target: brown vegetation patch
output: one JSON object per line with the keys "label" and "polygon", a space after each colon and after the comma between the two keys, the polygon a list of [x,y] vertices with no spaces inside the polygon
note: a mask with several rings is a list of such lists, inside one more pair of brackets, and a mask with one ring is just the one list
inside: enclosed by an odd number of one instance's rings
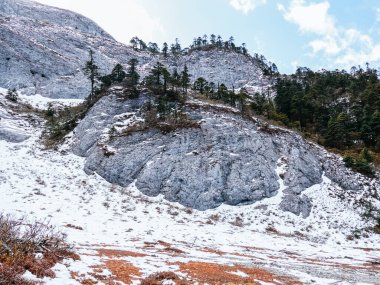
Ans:
{"label": "brown vegetation patch", "polygon": [[[93,267],[94,269],[94,273],[89,274],[97,280],[102,282],[107,285],[114,285],[121,284],[118,282],[122,282],[126,284],[131,284],[133,280],[139,279],[141,275],[140,270],[129,262],[124,260],[106,260],[104,264]],[[103,269],[109,270],[112,274],[112,276],[108,276],[102,275]],[[83,284],[83,281],[80,282]]]}
{"label": "brown vegetation patch", "polygon": [[0,214],[0,284],[13,284],[17,285],[30,284],[35,284],[27,281],[23,280],[21,276],[24,272],[29,271],[38,278],[49,277],[56,277],[51,268],[57,263],[65,258],[70,258],[76,260],[80,257],[72,251],[70,246],[66,243],[65,238],[62,233],[56,231],[51,225],[41,222],[37,222],[31,223],[24,218],[18,219],[11,216],[7,216]]}
{"label": "brown vegetation patch", "polygon": [[170,247],[166,247],[161,251],[167,252],[171,252],[176,254],[176,255],[180,254],[184,254],[185,252],[179,249],[175,248],[168,246]]}
{"label": "brown vegetation patch", "polygon": [[171,245],[171,244],[164,241],[158,240],[157,243],[161,245],[166,247],[170,247]]}
{"label": "brown vegetation patch", "polygon": [[190,283],[179,277],[179,276],[172,272],[159,272],[149,276],[141,281],[141,285],[160,285],[164,283],[162,282],[169,280],[173,281],[177,285],[190,285]]}
{"label": "brown vegetation patch", "polygon": [[111,258],[118,257],[116,258],[127,257],[144,257],[147,255],[145,254],[129,251],[123,250],[105,249],[98,249],[97,251],[99,256],[105,256]]}
{"label": "brown vegetation patch", "polygon": [[141,273],[139,269],[128,262],[123,260],[109,260],[104,262],[107,269],[109,269],[112,273],[112,274],[116,276],[116,280],[123,282],[127,284],[131,283],[134,278],[132,277],[137,277],[141,276]]}
{"label": "brown vegetation patch", "polygon": [[224,252],[214,249],[206,247],[201,250],[201,251],[205,252],[212,253],[219,255],[225,255],[228,253]]}
{"label": "brown vegetation patch", "polygon": [[[179,263],[180,271],[188,274],[188,276],[200,283],[217,284],[262,284],[257,281],[261,281],[279,285],[282,284],[290,285],[303,284],[293,279],[293,278],[276,275],[264,269],[254,268],[249,268],[237,265],[232,266],[200,262],[190,262],[188,263]],[[233,272],[244,272],[248,277],[243,277]]]}

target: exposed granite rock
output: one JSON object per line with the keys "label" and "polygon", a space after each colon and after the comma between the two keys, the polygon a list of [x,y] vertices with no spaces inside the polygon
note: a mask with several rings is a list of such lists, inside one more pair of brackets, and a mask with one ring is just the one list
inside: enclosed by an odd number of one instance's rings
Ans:
{"label": "exposed granite rock", "polygon": [[16,127],[12,126],[6,126],[2,125],[2,123],[0,120],[0,140],[4,140],[8,142],[18,143],[24,141],[30,137],[29,135],[25,133],[25,131]]}
{"label": "exposed granite rock", "polygon": [[[328,178],[345,187],[349,178],[336,175],[335,169],[345,174],[346,169],[336,156],[328,156],[328,152],[317,146],[307,142],[300,136],[292,132],[278,128],[267,130],[251,120],[244,119],[236,112],[227,109],[224,111],[211,105],[187,108],[188,116],[200,121],[200,128],[180,129],[172,133],[164,134],[156,129],[135,132],[108,140],[107,135],[112,127],[124,125],[126,119],[139,114],[139,109],[143,102],[151,99],[143,96],[138,99],[122,101],[114,94],[101,99],[92,109],[75,130],[74,152],[87,157],[85,169],[88,173],[95,172],[111,182],[126,186],[135,181],[140,191],[148,195],[155,196],[161,194],[170,201],[176,201],[184,205],[202,210],[219,206],[223,203],[234,205],[250,203],[276,195],[279,188],[277,169],[277,161],[281,158],[286,165],[285,172],[281,175],[286,187],[284,200],[281,204],[282,209],[306,217],[311,211],[311,201],[301,193],[306,189],[322,182],[323,172]],[[105,145],[114,151],[105,153]]]}
{"label": "exposed granite rock", "polygon": [[307,197],[308,196],[301,194],[303,195],[286,194],[283,198],[280,204],[280,208],[281,210],[290,212],[296,215],[300,215],[301,214],[303,218],[305,218],[309,216],[312,208],[312,204],[311,199]]}

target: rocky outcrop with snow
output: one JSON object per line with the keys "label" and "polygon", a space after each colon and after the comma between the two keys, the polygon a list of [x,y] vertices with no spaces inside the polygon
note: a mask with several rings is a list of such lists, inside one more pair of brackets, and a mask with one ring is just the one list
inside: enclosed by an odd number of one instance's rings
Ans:
{"label": "rocky outcrop with snow", "polygon": [[[157,129],[133,132],[126,135],[109,138],[109,133],[113,130],[130,125],[138,118],[142,103],[150,98],[144,97],[139,99],[124,101],[114,94],[103,98],[97,103],[75,130],[75,141],[74,150],[77,154],[88,157],[85,168],[88,173],[95,172],[111,182],[126,186],[135,181],[139,190],[148,195],[155,196],[162,194],[168,200],[178,202],[186,206],[203,210],[216,207],[223,203],[233,205],[251,203],[279,194],[280,184],[284,183],[284,198],[281,205],[282,209],[305,216],[309,214],[313,202],[301,193],[311,186],[322,182],[323,172],[329,178],[349,190],[361,191],[363,187],[358,176],[346,169],[338,157],[332,155],[328,156],[326,151],[306,141],[300,136],[292,132],[277,128],[262,127],[259,123],[242,117],[238,112],[231,109],[221,110],[198,101],[191,102],[191,106],[187,107],[188,116],[200,124],[200,128],[179,129],[166,135]],[[282,166],[286,169],[281,175],[276,172],[279,160],[283,161]],[[343,173],[336,176],[336,172]]]}
{"label": "rocky outcrop with snow", "polygon": [[163,62],[172,69],[176,68],[180,71],[187,65],[193,81],[200,77],[204,77],[207,81],[212,82],[216,85],[224,83],[229,89],[246,87],[249,93],[261,92],[265,93],[267,91],[270,84],[270,80],[264,76],[263,71],[259,66],[258,60],[249,56],[226,50],[213,49],[209,50],[194,50],[184,56],[174,57],[170,57]]}
{"label": "rocky outcrop with snow", "polygon": [[0,141],[2,140],[7,142],[16,143],[22,142],[28,139],[31,135],[25,130],[26,125],[20,122],[15,119],[15,114],[10,110],[8,101],[8,105],[4,103],[7,100],[4,100],[6,92],[0,88]]}
{"label": "rocky outcrop with snow", "polygon": [[[124,45],[117,42],[91,20],[72,12],[46,6],[27,0],[5,0],[0,3],[0,86],[4,88],[14,88],[21,89],[28,95],[39,94],[53,98],[84,98],[88,96],[90,88],[90,84],[84,75],[82,69],[88,58],[89,49],[95,50],[95,59],[101,73],[108,73],[117,62],[125,63],[132,57],[136,57],[130,49]],[[144,63],[144,56],[140,55],[138,59]]]}

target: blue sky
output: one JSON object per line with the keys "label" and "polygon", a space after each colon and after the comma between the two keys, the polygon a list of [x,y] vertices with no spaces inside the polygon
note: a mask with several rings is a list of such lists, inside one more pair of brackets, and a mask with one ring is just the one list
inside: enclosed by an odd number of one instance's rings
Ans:
{"label": "blue sky", "polygon": [[117,39],[122,42],[128,43],[135,34],[147,42],[151,41],[156,42],[161,46],[164,41],[171,43],[178,37],[183,47],[189,45],[194,37],[212,33],[219,34],[225,39],[234,36],[236,44],[246,43],[250,52],[263,54],[266,58],[276,63],[281,73],[291,73],[299,66],[306,66],[315,70],[323,68],[329,69],[342,68],[348,69],[355,64],[365,65],[369,61],[372,67],[380,68],[380,0],[216,0],[71,0],[38,0],[38,2],[73,10],[91,18]]}

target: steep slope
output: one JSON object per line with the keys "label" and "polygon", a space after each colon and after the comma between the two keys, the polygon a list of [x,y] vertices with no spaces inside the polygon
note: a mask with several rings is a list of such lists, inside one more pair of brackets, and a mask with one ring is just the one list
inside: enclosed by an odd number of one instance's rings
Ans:
{"label": "steep slope", "polygon": [[[132,50],[117,42],[99,27],[89,19],[75,13],[34,3],[26,0],[5,0],[0,7],[1,14],[0,25],[0,86],[6,88],[14,88],[21,89],[29,95],[36,94],[54,98],[85,98],[89,93],[90,86],[82,71],[90,49],[95,50],[95,59],[102,73],[108,73],[117,62],[125,63],[132,57],[136,57]],[[144,62],[144,56],[138,56],[140,61]]]}
{"label": "steep slope", "polygon": [[225,83],[228,88],[239,88],[246,85],[251,92],[260,91],[269,84],[263,75],[255,60],[240,54],[215,50],[205,51],[196,51],[184,56],[170,56],[166,59],[161,55],[154,55],[147,52],[139,52],[116,41],[89,19],[72,12],[46,6],[27,0],[5,0],[0,3],[0,74],[0,87],[7,88],[15,88],[29,95],[38,94],[53,98],[84,98],[88,96],[90,89],[90,85],[83,73],[82,69],[88,59],[88,50],[95,50],[95,60],[100,69],[100,74],[108,74],[116,63],[120,63],[126,67],[129,59],[136,57],[139,61],[139,68],[142,78],[147,75],[155,62],[161,60],[171,71],[176,67],[180,72],[186,63],[192,75],[192,82],[201,76],[215,83]]}
{"label": "steep slope", "polygon": [[[223,203],[234,205],[251,203],[281,194],[283,209],[305,217],[309,215],[312,203],[308,197],[302,194],[306,189],[322,182],[324,176],[345,189],[352,191],[363,191],[366,187],[373,191],[380,188],[379,179],[371,181],[348,170],[339,157],[328,153],[321,148],[304,140],[301,136],[283,129],[266,127],[254,118],[245,118],[235,109],[191,99],[184,105],[187,116],[199,127],[187,128],[180,128],[168,133],[163,132],[156,128],[136,128],[144,119],[143,104],[153,99],[148,96],[143,96],[138,99],[125,101],[117,95],[118,91],[114,90],[110,95],[101,99],[93,108],[75,130],[75,141],[74,150],[77,154],[87,156],[86,169],[87,173],[95,172],[111,182],[126,186],[135,181],[137,188],[145,194],[152,196],[162,195],[170,201],[177,202],[189,207],[203,210],[217,207]],[[280,176],[275,170],[280,163],[285,170]],[[285,188],[281,189],[282,182]]]}
{"label": "steep slope", "polygon": [[258,60],[242,54],[226,50],[211,49],[209,50],[194,50],[187,54],[178,57],[172,56],[165,60],[163,62],[172,69],[176,68],[180,71],[184,69],[185,64],[188,67],[192,82],[201,77],[205,78],[208,82],[213,82],[217,87],[217,84],[225,84],[228,89],[245,87],[249,93],[253,94],[256,92],[266,92],[271,83],[271,82],[263,73],[263,71],[260,67]]}
{"label": "steep slope", "polygon": [[[233,206],[225,205],[204,211],[193,210],[165,200],[162,195],[155,197],[146,196],[139,191],[134,183],[124,187],[109,183],[98,175],[88,175],[83,171],[85,159],[70,153],[70,139],[56,150],[42,150],[39,137],[44,128],[44,122],[32,113],[17,113],[3,97],[5,90],[0,90],[0,113],[6,122],[1,119],[0,123],[15,126],[30,137],[19,143],[2,140],[0,136],[0,206],[3,212],[21,216],[26,215],[32,220],[49,220],[67,234],[81,260],[65,260],[53,268],[56,277],[38,278],[29,272],[24,273],[24,277],[47,285],[114,284],[139,284],[149,275],[164,271],[176,274],[185,280],[187,284],[244,284],[248,283],[267,284],[378,284],[380,268],[378,262],[380,256],[379,237],[366,230],[371,224],[362,217],[363,208],[356,201],[371,193],[367,190],[356,192],[342,190],[324,176],[322,181],[303,192],[313,200],[313,207],[309,216],[303,219],[291,213],[280,211],[281,196],[277,195],[250,205]],[[279,190],[285,190],[281,178],[286,173],[285,161],[281,160],[276,163],[275,169],[279,183]]]}
{"label": "steep slope", "polygon": [[71,11],[56,8],[44,5],[28,0],[3,0],[0,4],[0,15],[4,17],[16,17],[33,18],[37,21],[41,22],[45,22],[45,24],[54,24],[54,25],[70,27],[78,30],[82,32],[104,37],[111,39],[113,38],[91,20]]}

